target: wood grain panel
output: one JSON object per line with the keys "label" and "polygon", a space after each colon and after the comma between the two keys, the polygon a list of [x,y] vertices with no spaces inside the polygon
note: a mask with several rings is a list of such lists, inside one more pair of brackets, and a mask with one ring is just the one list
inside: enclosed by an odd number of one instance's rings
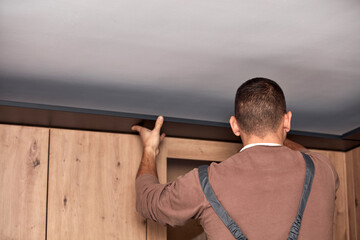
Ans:
{"label": "wood grain panel", "polygon": [[333,234],[333,239],[338,240],[349,239],[349,221],[348,214],[347,183],[345,153],[343,152],[331,151],[315,150],[311,150],[311,151],[320,153],[326,156],[331,162],[335,168],[338,174],[340,182],[340,185],[337,191],[336,196],[334,217]]}
{"label": "wood grain panel", "polygon": [[349,224],[350,239],[359,240],[360,238],[360,208],[359,204],[360,196],[360,147],[357,148],[346,153],[347,173],[348,196],[349,214],[349,220],[350,226]]}
{"label": "wood grain panel", "polygon": [[44,128],[4,125],[0,124],[0,129],[0,233],[0,239],[35,239],[33,240],[45,239],[46,211],[47,175],[48,161],[48,149],[49,129]]}
{"label": "wood grain panel", "polygon": [[[161,144],[160,149],[160,153],[157,157],[156,161],[157,165],[157,169],[159,181],[162,184],[166,183],[167,175],[167,158],[168,152],[167,145],[167,141],[165,141]],[[147,219],[147,240],[166,240],[167,238],[166,227],[159,224],[149,219]]]}
{"label": "wood grain panel", "polygon": [[139,240],[146,239],[146,225],[144,219],[137,214],[135,207],[135,178],[142,154],[142,146],[138,136],[132,135],[53,129],[51,131],[49,173],[48,226],[48,239],[104,239]]}
{"label": "wood grain panel", "polygon": [[359,204],[360,200],[360,147],[357,148],[357,149],[353,151],[353,157],[354,175],[354,179],[355,199],[355,203],[356,209],[355,207],[356,217],[356,235],[358,240],[360,239],[360,208]]}
{"label": "wood grain panel", "polygon": [[242,144],[216,141],[199,140],[176,138],[168,138],[166,139],[168,146],[168,158],[187,159],[197,160],[212,161],[222,161],[239,152],[242,147]]}

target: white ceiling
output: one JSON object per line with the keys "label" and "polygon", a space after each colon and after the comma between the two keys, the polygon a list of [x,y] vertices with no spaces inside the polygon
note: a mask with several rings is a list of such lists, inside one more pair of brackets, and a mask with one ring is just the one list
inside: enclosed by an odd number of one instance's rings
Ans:
{"label": "white ceiling", "polygon": [[360,126],[360,0],[319,0],[277,1],[231,0],[227,1],[133,0],[108,1],[92,0],[30,0],[26,1],[12,0],[0,0],[0,100],[7,100],[157,115],[161,114],[173,117],[226,123],[233,110],[233,100],[237,87],[249,78],[260,76],[271,78],[278,82],[285,92],[289,110],[293,110],[293,130],[333,134],[342,134]]}

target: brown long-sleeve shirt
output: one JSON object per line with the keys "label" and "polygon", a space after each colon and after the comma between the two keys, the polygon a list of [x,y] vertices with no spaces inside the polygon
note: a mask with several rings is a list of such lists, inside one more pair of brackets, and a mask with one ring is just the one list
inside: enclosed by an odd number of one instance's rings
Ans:
{"label": "brown long-sleeve shirt", "polygon": [[[234,155],[221,163],[212,163],[209,168],[209,181],[217,197],[230,216],[240,227],[244,233],[250,240],[277,239],[287,239],[290,228],[296,216],[303,188],[305,173],[305,162],[300,152],[294,151],[284,146],[273,147],[265,146],[254,146]],[[139,213],[146,217],[165,225],[175,226],[184,224],[189,218],[198,218],[209,240],[233,240],[234,238],[211,207],[202,191],[198,176],[198,172],[196,168],[185,175],[178,178],[173,182],[165,184],[159,184],[157,179],[151,175],[141,175],[136,181],[137,202],[136,206]],[[336,190],[339,184],[338,175],[328,159],[319,153],[306,152],[312,158],[315,165],[315,174],[310,194],[303,218],[299,238],[309,240],[314,239],[318,240],[323,239],[332,240],[332,231],[335,196]]]}

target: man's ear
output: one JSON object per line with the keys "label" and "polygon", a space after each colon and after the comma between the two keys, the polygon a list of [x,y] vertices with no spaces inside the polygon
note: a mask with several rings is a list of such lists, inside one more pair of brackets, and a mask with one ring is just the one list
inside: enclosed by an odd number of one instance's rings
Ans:
{"label": "man's ear", "polygon": [[236,136],[240,136],[241,135],[240,132],[240,128],[236,119],[234,116],[231,116],[230,120],[229,121],[231,127],[233,132]]}
{"label": "man's ear", "polygon": [[287,134],[289,132],[291,128],[291,124],[292,112],[290,111],[284,114],[284,120],[283,127],[284,125],[284,130]]}

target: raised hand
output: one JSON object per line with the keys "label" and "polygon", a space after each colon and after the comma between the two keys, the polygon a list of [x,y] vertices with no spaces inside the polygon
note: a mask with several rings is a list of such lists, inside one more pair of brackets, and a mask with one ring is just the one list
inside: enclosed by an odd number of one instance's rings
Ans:
{"label": "raised hand", "polygon": [[155,156],[159,154],[159,145],[161,142],[165,137],[165,133],[164,133],[160,135],[160,131],[163,124],[164,120],[163,116],[159,116],[157,119],[153,130],[148,129],[144,127],[137,125],[132,126],[131,130],[139,132],[139,134],[143,143],[144,151],[155,154]]}

